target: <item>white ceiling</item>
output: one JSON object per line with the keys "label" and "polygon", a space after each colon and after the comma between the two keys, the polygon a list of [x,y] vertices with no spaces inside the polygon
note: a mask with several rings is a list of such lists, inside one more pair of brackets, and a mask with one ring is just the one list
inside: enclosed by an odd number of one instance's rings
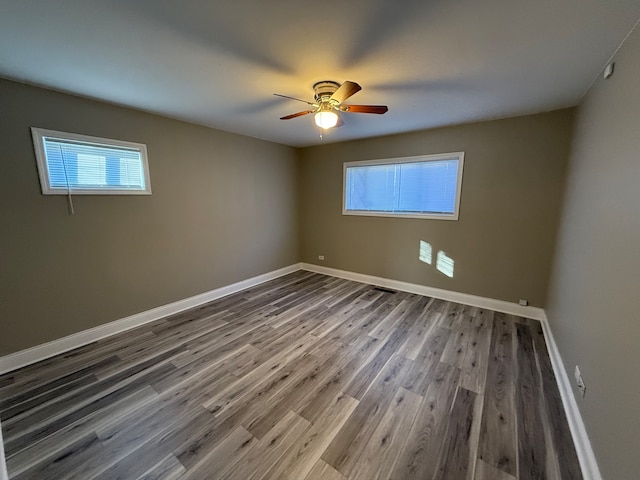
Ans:
{"label": "white ceiling", "polygon": [[55,0],[0,0],[0,76],[5,77],[294,146],[304,146],[322,143],[311,115],[282,122],[278,117],[306,109],[304,103],[273,97],[272,92],[313,100],[312,84],[320,80],[355,81],[364,87],[348,103],[389,105],[386,115],[342,114],[347,125],[324,134],[324,143],[557,109],[577,104],[613,52],[640,17],[640,0],[326,0],[318,3],[307,0]]}

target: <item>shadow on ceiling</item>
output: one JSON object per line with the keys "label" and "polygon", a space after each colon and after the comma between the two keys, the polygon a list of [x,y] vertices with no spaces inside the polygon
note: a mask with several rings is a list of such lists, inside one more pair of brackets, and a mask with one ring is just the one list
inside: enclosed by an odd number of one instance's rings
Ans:
{"label": "shadow on ceiling", "polygon": [[[387,0],[375,0],[367,10],[359,12],[362,17],[356,24],[364,27],[355,32],[349,46],[345,50],[342,62],[343,67],[352,67],[375,53],[378,48],[394,37],[401,35],[410,24],[420,18],[425,18],[425,12],[432,16],[446,2],[442,0],[404,0],[395,2]],[[428,29],[428,24],[423,26]]]}
{"label": "shadow on ceiling", "polygon": [[245,31],[250,28],[251,22],[237,22],[230,19],[221,10],[225,6],[214,2],[186,2],[178,3],[165,0],[160,1],[156,0],[113,0],[112,4],[120,8],[129,15],[133,14],[142,19],[155,22],[160,29],[168,29],[178,36],[199,45],[220,50],[246,61],[250,62],[279,73],[290,74],[294,71],[277,58],[277,52],[269,52],[266,45],[256,42],[254,38]]}

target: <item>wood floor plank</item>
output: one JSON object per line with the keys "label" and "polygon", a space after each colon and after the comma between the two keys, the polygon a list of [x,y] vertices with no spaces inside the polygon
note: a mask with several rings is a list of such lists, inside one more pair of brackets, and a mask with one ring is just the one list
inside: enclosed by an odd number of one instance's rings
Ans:
{"label": "wood floor plank", "polygon": [[397,307],[404,297],[398,293],[394,294],[384,293],[381,299],[384,303],[380,303],[367,317],[367,321],[363,322],[356,328],[344,335],[342,341],[347,344],[351,344],[364,335],[367,335],[374,330],[379,323]]}
{"label": "wood floor plank", "polygon": [[97,393],[84,402],[65,411],[63,410],[50,418],[39,415],[37,422],[32,426],[27,418],[12,430],[11,435],[5,442],[5,448],[8,455],[12,455],[33,443],[38,442],[59,430],[80,421],[85,417],[98,412],[112,403],[135,394],[148,386],[147,381],[165,373],[175,367],[165,364],[161,364],[157,368],[128,380],[119,387],[114,387],[106,391]]}
{"label": "wood floor plank", "polygon": [[315,421],[338,392],[343,391],[345,386],[355,374],[362,368],[363,360],[374,354],[380,347],[380,340],[364,335],[362,344],[352,349],[342,344],[343,350],[328,356],[325,359],[326,371],[318,378],[314,387],[294,408],[302,416],[311,422]]}
{"label": "wood floor plank", "polygon": [[275,465],[285,453],[297,443],[311,424],[294,412],[289,412],[270,432],[245,454],[242,461],[219,478],[223,480],[233,480],[237,479],[258,480],[264,478],[269,469]]}
{"label": "wood floor plank", "polygon": [[514,340],[512,335],[514,323],[504,314],[496,313],[490,347],[486,385],[485,390],[483,414],[478,454],[480,459],[492,466],[513,476],[517,474],[517,457],[516,416],[514,401],[515,392],[514,388],[516,372],[514,366],[515,359],[513,358]]}
{"label": "wood floor plank", "polygon": [[[314,326],[310,333],[318,338],[322,338],[332,334],[337,329],[341,327],[344,323],[349,321],[350,319],[359,317],[362,309],[367,309],[369,306],[368,302],[361,303],[360,308],[352,308],[349,306],[343,306],[342,308],[339,306],[332,307],[328,309],[321,322],[320,322]],[[341,342],[346,343],[344,339]]]}
{"label": "wood floor plank", "polygon": [[[18,405],[24,402],[31,401],[49,392],[70,386],[69,384],[78,386],[77,382],[88,377],[95,378],[94,371],[106,366],[110,366],[119,362],[119,357],[114,355],[68,374],[47,382],[45,382],[14,395],[7,395],[7,391],[0,400],[0,412],[5,421],[11,417],[7,414]],[[36,403],[28,408],[32,408],[40,403]]]}
{"label": "wood floor plank", "polygon": [[305,359],[310,359],[305,364],[301,365],[304,360],[296,361],[295,370],[289,374],[289,378],[279,392],[267,398],[263,398],[261,402],[261,408],[253,415],[247,418],[243,423],[250,432],[258,438],[261,438],[285,416],[288,410],[294,410],[301,399],[310,394],[314,385],[324,366],[323,360],[311,355],[305,355]]}
{"label": "wood floor plank", "polygon": [[[312,329],[310,333],[318,337],[318,340],[313,347],[311,352],[325,352],[333,346],[340,343],[346,343],[344,339],[347,334],[357,329],[367,321],[372,312],[367,306],[360,309],[352,311],[352,313],[346,316],[334,327],[324,324],[321,327]],[[326,319],[327,321],[335,314],[332,310],[328,309],[318,316],[318,320],[322,322]]]}
{"label": "wood floor plank", "polygon": [[[135,457],[131,452],[136,452],[150,463],[156,458],[156,462],[160,461],[170,454],[173,447],[181,438],[197,432],[192,429],[191,422],[196,425],[210,417],[210,413],[201,407],[185,409],[163,409],[155,410],[151,418],[129,424],[111,425],[104,431],[97,433],[103,447],[100,456],[87,458],[80,469],[76,473],[77,478],[92,478],[112,466],[117,466],[110,473],[114,474],[120,467],[135,464]],[[143,464],[127,468],[125,477],[130,478],[145,472]],[[182,425],[190,425],[188,429],[181,428],[173,429],[175,423]],[[163,448],[163,442],[167,444]],[[158,401],[159,406],[163,404]]]}
{"label": "wood floor plank", "polygon": [[429,304],[429,311],[434,313],[434,320],[440,322],[442,316],[446,316],[450,303],[445,300],[436,298]]}
{"label": "wood floor plank", "polygon": [[300,317],[307,316],[314,313],[317,310],[327,309],[327,307],[324,303],[324,298],[319,296],[314,292],[310,292],[305,296],[301,296],[296,299],[295,304],[292,304],[280,307],[270,314],[269,318],[266,323],[276,329],[292,321],[300,319]]}
{"label": "wood floor plank", "polygon": [[579,463],[566,416],[554,374],[540,322],[534,322],[531,327],[534,346],[541,382],[540,400],[546,406],[544,418],[545,435],[550,438],[547,443],[548,472],[556,472],[556,477],[563,479],[570,478],[580,478],[581,474]]}
{"label": "wood floor plank", "polygon": [[371,287],[365,284],[353,282],[348,282],[340,293],[334,293],[329,300],[325,303],[327,307],[332,308],[339,312],[343,308],[353,308],[352,302],[356,300],[366,291]]}
{"label": "wood floor plank", "polygon": [[183,475],[186,471],[184,467],[180,463],[175,456],[169,454],[168,456],[145,472],[135,480],[176,480],[183,477]]}
{"label": "wood floor plank", "polygon": [[424,395],[432,380],[432,370],[440,363],[440,359],[452,333],[449,329],[443,328],[436,325],[432,330],[427,341],[425,341],[413,364],[411,372],[406,376],[403,387],[420,395]]}
{"label": "wood floor plank", "polygon": [[[179,335],[162,338],[161,337],[150,339],[148,343],[141,345],[122,353],[118,352],[118,357],[120,361],[97,374],[98,379],[102,380],[114,376],[119,373],[128,369],[133,365],[139,364],[150,359],[153,360],[161,354],[175,350],[175,344],[184,344],[190,340],[195,339],[209,332],[215,331],[220,325],[209,330],[190,332],[185,332]],[[181,349],[180,353],[185,349]]]}
{"label": "wood floor plank", "polygon": [[499,480],[528,479],[580,479],[579,467],[539,322],[400,291],[389,291],[370,285],[309,272],[299,271],[82,347],[0,377],[0,403],[10,479],[58,480],[223,479],[367,480],[371,479],[422,480],[470,478]]}
{"label": "wood floor plank", "polygon": [[200,357],[196,360],[180,362],[181,367],[177,366],[175,361],[170,362],[177,367],[176,370],[165,376],[149,383],[159,394],[174,388],[184,382],[192,381],[212,369],[232,373],[242,364],[252,361],[256,353],[256,349],[250,345],[241,345],[243,346],[232,345],[229,349],[227,344],[221,351],[215,352]]}
{"label": "wood floor plank", "polygon": [[[215,417],[214,421],[198,434],[174,449],[174,452],[184,466],[189,468],[200,460],[209,451],[215,447],[219,438],[232,430],[239,425],[251,423],[252,419],[262,418],[263,411],[262,402],[273,403],[274,399],[280,394],[280,389],[273,389],[268,384],[263,387],[251,390],[241,401],[235,403],[233,407],[226,410],[222,414]],[[275,416],[268,411],[269,421]]]}
{"label": "wood floor plank", "polygon": [[391,333],[396,325],[406,313],[410,306],[409,300],[404,300],[399,304],[387,315],[377,325],[375,329],[368,334],[371,336],[380,339],[386,339]]}
{"label": "wood floor plank", "polygon": [[479,308],[462,304],[453,304],[453,307],[450,312],[450,315],[454,315],[453,320],[451,325],[451,329],[456,332],[469,329],[475,322],[475,319],[479,312]]}
{"label": "wood floor plank", "polygon": [[424,343],[428,341],[431,332],[435,326],[438,315],[431,307],[436,299],[429,298],[422,312],[416,316],[411,327],[410,327],[408,336],[406,340],[398,350],[398,354],[402,355],[412,360],[416,360],[419,353],[422,350]]}
{"label": "wood floor plank", "polygon": [[71,406],[75,406],[79,409],[91,405],[95,405],[101,396],[108,394],[115,394],[122,385],[143,386],[150,376],[156,377],[176,368],[166,363],[177,353],[183,351],[183,347],[179,346],[171,349],[141,363],[131,366],[115,375],[101,381],[92,383],[85,387],[72,391],[70,395],[60,395],[54,400],[30,410],[27,414],[20,415],[4,423],[5,431],[9,441],[13,436],[13,431],[24,430],[25,425],[33,425],[57,415],[64,416],[69,410]]}
{"label": "wood floor plank", "polygon": [[252,300],[269,298],[269,296],[277,295],[279,291],[293,289],[297,285],[309,281],[320,280],[326,283],[332,278],[324,276],[311,272],[301,270],[274,280],[269,281],[242,291],[238,295],[245,299]]}
{"label": "wood floor plank", "polygon": [[488,464],[478,458],[476,466],[475,480],[516,480],[516,477],[513,476]]}
{"label": "wood floor plank", "polygon": [[263,385],[267,386],[267,390],[274,388],[276,384],[285,380],[289,375],[288,371],[281,372],[282,367],[303,356],[306,348],[311,340],[308,336],[301,340],[290,345],[279,353],[266,361],[224,389],[219,392],[210,400],[202,405],[217,415],[222,414],[226,409],[230,408],[241,400],[245,396],[250,394],[251,390]]}
{"label": "wood floor plank", "polygon": [[271,468],[264,478],[272,480],[297,480],[305,478],[311,471],[320,458],[322,454],[359,403],[356,399],[344,394],[338,394],[321,416],[321,420],[312,425],[292,447],[288,450],[280,461]]}
{"label": "wood floor plank", "polygon": [[177,421],[180,414],[202,409],[202,403],[208,399],[216,389],[223,388],[236,379],[225,372],[214,368],[205,371],[197,377],[193,377],[188,381],[178,383],[172,388],[157,395],[153,401],[145,404],[141,404],[136,408],[130,410],[120,418],[115,419],[107,425],[96,426],[95,430],[99,437],[105,441],[115,436],[142,430],[150,435],[157,431],[161,431],[173,422]]}
{"label": "wood floor plank", "polygon": [[[281,418],[271,410],[264,411],[263,405],[276,405],[278,409],[280,405],[289,406],[282,400],[286,393],[288,388],[293,388],[301,378],[305,378],[305,372],[313,368],[315,364],[312,356],[306,355],[311,360],[305,368],[297,364],[298,372],[290,377],[286,365],[280,374],[272,381],[250,390],[231,407],[215,417],[215,421],[198,435],[176,448],[174,452],[184,466],[189,468],[196,463],[209,451],[214,448],[218,438],[239,425],[250,425],[254,428],[259,428],[275,420],[278,424]],[[258,421],[257,427],[251,422]]]}
{"label": "wood floor plank", "polygon": [[184,480],[192,479],[194,480],[207,479],[211,480],[221,478],[241,460],[257,442],[257,439],[249,432],[241,426],[235,429],[229,436],[224,439],[199,462],[190,468],[186,474],[180,478]]}
{"label": "wood floor plank", "polygon": [[[89,478],[99,480],[125,480],[141,476],[148,470],[149,466],[154,465],[173,452],[178,446],[194,435],[199,435],[203,428],[208,425],[208,421],[211,417],[211,413],[203,409],[196,411],[187,412],[177,418],[176,424],[166,423],[164,428],[160,428],[147,437],[147,441],[138,448],[132,449],[129,454],[116,463],[102,465],[99,472],[94,472]],[[121,434],[116,437],[116,441],[121,440],[127,442],[127,435]]]}
{"label": "wood floor plank", "polygon": [[443,442],[447,424],[448,413],[451,408],[459,380],[460,372],[457,368],[440,362],[434,369],[432,381],[427,389],[412,427],[407,432],[406,446],[400,453],[390,478],[408,480],[413,479],[420,480],[433,478],[440,451],[440,446]]}
{"label": "wood floor plank", "polygon": [[305,478],[304,480],[346,480],[346,478],[339,472],[322,460],[319,460],[315,465],[311,471]]}
{"label": "wood floor plank", "polygon": [[348,477],[352,472],[360,457],[372,432],[375,430],[395,395],[411,366],[412,362],[401,356],[394,356],[382,370],[343,427],[324,453],[322,459]]}
{"label": "wood floor plank", "polygon": [[358,373],[344,389],[345,393],[359,400],[362,399],[373,383],[374,380],[389,360],[395,353],[406,337],[409,332],[397,329],[387,339],[382,347],[370,361],[366,363]]}
{"label": "wood floor plank", "polygon": [[411,428],[423,397],[400,387],[378,426],[373,432],[366,445],[358,463],[349,477],[350,480],[380,480],[389,478],[397,459],[407,440],[406,434]]}
{"label": "wood floor plank", "polygon": [[301,341],[305,336],[309,343],[313,343],[317,341],[317,337],[312,337],[311,332],[311,325],[303,317],[300,320],[292,322],[280,328],[272,328],[272,332],[256,337],[256,341],[251,342],[251,345],[257,347],[259,351],[253,363],[238,371],[237,376],[243,376],[255,369],[257,365],[261,364],[288,347],[294,342]]}
{"label": "wood floor plank", "polygon": [[49,462],[36,464],[35,466],[18,474],[10,471],[10,478],[17,480],[49,479],[74,478],[77,472],[84,464],[87,458],[99,457],[102,450],[102,446],[100,441],[95,434],[89,434],[70,445],[61,451],[53,458]]}
{"label": "wood floor plank", "polygon": [[540,382],[535,359],[531,334],[529,326],[520,324],[514,324],[516,335],[516,348],[517,370],[515,398],[517,426],[518,464],[517,478],[523,480],[540,480],[546,478],[546,453],[545,436],[543,428],[543,420],[540,410],[540,397],[541,391]]}
{"label": "wood floor plank", "polygon": [[100,363],[111,357],[115,357],[115,352],[119,349],[154,336],[152,332],[140,328],[127,332],[126,336],[122,334],[115,335],[101,341],[95,342],[65,353],[22,368],[19,375],[13,374],[15,378],[14,382],[0,390],[0,398],[6,398],[23,392],[32,388],[70,374],[81,369],[89,369],[94,375],[101,370],[95,363]]}
{"label": "wood floor plank", "polygon": [[453,479],[468,480],[473,480],[476,466],[478,441],[482,408],[482,397],[473,392],[459,386],[449,416],[449,420],[436,471],[433,480],[449,480]]}
{"label": "wood floor plank", "polygon": [[65,427],[53,431],[41,441],[26,442],[24,448],[7,457],[7,467],[11,475],[17,475],[39,463],[49,463],[65,449],[75,442],[94,434],[95,430],[110,424],[117,423],[118,419],[141,406],[147,405],[159,396],[152,388],[146,387],[127,397],[123,397],[91,415],[85,417],[80,420]]}
{"label": "wood floor plank", "polygon": [[171,450],[181,463],[188,470],[194,467],[205,458],[213,450],[218,447],[219,443],[226,438],[236,429],[242,426],[241,422],[244,417],[245,412],[241,410],[231,415],[222,417],[216,417],[212,415],[208,422],[200,425],[180,442],[174,443]]}
{"label": "wood floor plank", "polygon": [[45,408],[46,404],[72,392],[77,389],[80,389],[98,381],[95,375],[86,375],[81,377],[38,395],[25,398],[24,401],[19,402],[17,401],[7,403],[7,408],[0,412],[0,417],[6,422],[11,419],[19,416],[27,412],[32,413],[35,408]]}
{"label": "wood floor plank", "polygon": [[[464,324],[460,325],[458,329],[452,332],[447,343],[440,359],[441,362],[449,364],[458,368],[462,368],[467,351],[467,347],[470,340],[472,327],[471,322],[465,322]],[[457,317],[457,312],[455,318]]]}
{"label": "wood floor plank", "polygon": [[0,392],[2,392],[2,389],[6,388],[6,387],[14,384],[15,382],[15,376],[11,373],[7,374],[0,375]]}
{"label": "wood floor plank", "polygon": [[243,335],[238,336],[225,342],[221,346],[218,342],[218,337],[221,331],[214,331],[199,337],[193,341],[185,343],[185,354],[172,360],[172,362],[177,368],[182,368],[193,362],[213,360],[224,358],[232,352],[249,344],[254,336],[263,334],[266,331],[270,331],[269,327],[264,326],[252,329]]}
{"label": "wood floor plank", "polygon": [[474,323],[470,328],[470,337],[467,346],[467,350],[461,368],[461,376],[460,383],[462,387],[480,394],[484,394],[488,365],[488,358],[493,326],[493,312],[482,310],[478,310],[474,319]]}
{"label": "wood floor plank", "polygon": [[452,302],[446,302],[442,305],[441,314],[439,317],[439,325],[444,328],[453,329],[453,326],[460,310],[464,308],[463,305]]}

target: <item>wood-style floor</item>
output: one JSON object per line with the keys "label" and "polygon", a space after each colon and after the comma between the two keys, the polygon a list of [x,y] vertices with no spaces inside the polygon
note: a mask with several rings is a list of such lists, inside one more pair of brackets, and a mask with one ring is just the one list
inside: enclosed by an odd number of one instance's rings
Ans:
{"label": "wood-style floor", "polygon": [[0,410],[9,473],[11,479],[188,479],[397,480],[420,479],[446,480],[581,479],[581,474],[539,322],[407,293],[380,290],[372,286],[301,271],[166,319],[87,346],[0,377]]}

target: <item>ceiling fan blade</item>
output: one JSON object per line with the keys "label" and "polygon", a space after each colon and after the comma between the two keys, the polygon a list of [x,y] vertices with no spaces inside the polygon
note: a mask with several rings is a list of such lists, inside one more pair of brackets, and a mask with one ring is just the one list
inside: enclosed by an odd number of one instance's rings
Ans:
{"label": "ceiling fan blade", "polygon": [[338,115],[338,119],[337,123],[334,128],[342,127],[345,123],[341,117],[339,116]]}
{"label": "ceiling fan blade", "polygon": [[352,113],[364,113],[379,114],[383,114],[388,111],[388,107],[384,105],[344,105],[345,111]]}
{"label": "ceiling fan blade", "polygon": [[356,93],[361,90],[361,86],[354,82],[349,81],[345,81],[333,94],[331,97],[331,100],[335,100],[336,102],[341,103]]}
{"label": "ceiling fan blade", "polygon": [[316,111],[314,110],[306,110],[308,111],[303,111],[299,112],[289,115],[282,117],[279,118],[282,120],[286,120],[291,119],[308,114],[313,113]]}
{"label": "ceiling fan blade", "polygon": [[274,93],[273,95],[278,96],[284,98],[290,99],[298,101],[305,103],[309,105],[315,106],[317,105],[311,102],[293,97],[288,96]]}

